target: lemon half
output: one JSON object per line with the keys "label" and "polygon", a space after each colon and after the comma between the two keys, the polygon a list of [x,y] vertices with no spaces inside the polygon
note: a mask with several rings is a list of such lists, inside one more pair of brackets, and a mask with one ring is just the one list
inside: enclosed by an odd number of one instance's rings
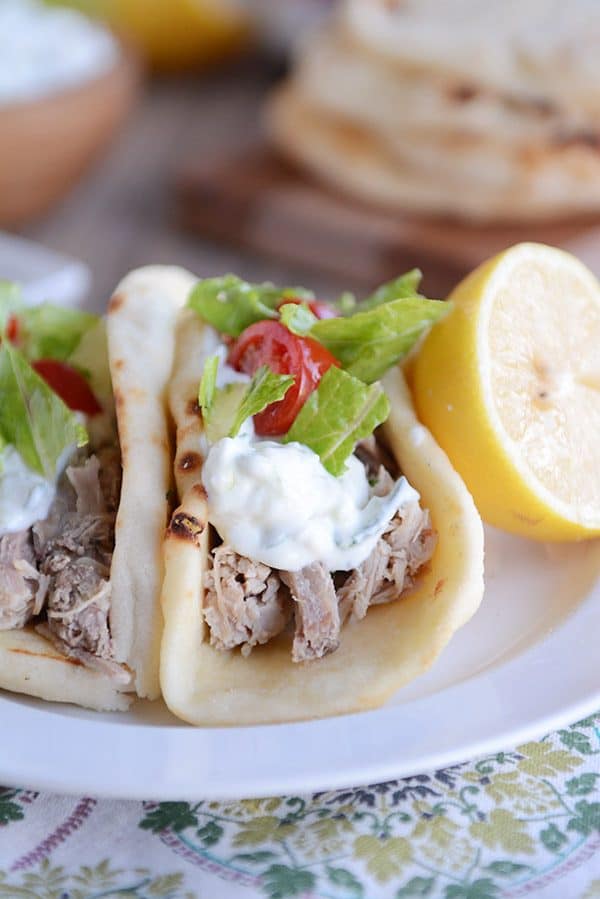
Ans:
{"label": "lemon half", "polygon": [[593,274],[571,254],[543,245],[525,242],[509,249],[475,269],[450,295],[455,307],[429,333],[413,365],[413,386],[417,410],[467,484],[484,519],[495,526],[525,536],[548,541],[576,540],[600,535],[600,284]]}

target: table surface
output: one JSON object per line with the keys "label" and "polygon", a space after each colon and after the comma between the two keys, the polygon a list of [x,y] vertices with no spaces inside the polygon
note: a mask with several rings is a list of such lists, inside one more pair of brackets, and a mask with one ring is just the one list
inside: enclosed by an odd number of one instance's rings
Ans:
{"label": "table surface", "polygon": [[[389,784],[311,796],[219,803],[137,803],[43,795],[24,789],[0,789],[0,896],[46,899],[94,899],[107,896],[179,897],[329,897],[333,899],[428,897],[447,899],[493,899],[503,896],[600,898],[600,717],[594,717],[537,742],[475,762]],[[172,185],[180,165],[194,153],[211,153],[258,130],[260,101],[272,75],[250,63],[238,71],[204,79],[153,83],[117,142],[92,173],[49,218],[26,231],[29,237],[88,262],[94,275],[92,303],[100,311],[119,278],[131,268],[149,262],[178,263],[206,276],[231,270],[253,279],[307,282],[326,295],[345,286],[260,259],[202,241],[177,229],[172,210]]]}

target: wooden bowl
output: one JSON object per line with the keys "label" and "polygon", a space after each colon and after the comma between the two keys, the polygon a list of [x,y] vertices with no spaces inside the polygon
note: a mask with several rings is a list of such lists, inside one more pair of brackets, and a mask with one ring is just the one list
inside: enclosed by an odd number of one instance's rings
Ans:
{"label": "wooden bowl", "polygon": [[126,49],[122,49],[118,60],[110,71],[81,85],[58,92],[38,100],[0,106],[0,227],[21,226],[41,216],[63,197],[107,145],[116,130],[126,117],[135,99],[140,79],[140,71],[137,58]]}

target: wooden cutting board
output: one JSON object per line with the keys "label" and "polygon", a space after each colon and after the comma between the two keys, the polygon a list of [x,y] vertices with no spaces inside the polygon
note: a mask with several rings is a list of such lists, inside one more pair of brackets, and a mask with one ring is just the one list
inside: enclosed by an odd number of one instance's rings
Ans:
{"label": "wooden cutting board", "polygon": [[205,238],[222,241],[338,276],[347,287],[369,289],[416,265],[425,272],[424,289],[431,295],[443,296],[466,273],[483,260],[510,245],[527,239],[560,246],[580,256],[600,276],[600,220],[551,225],[487,227],[465,225],[455,222],[405,216],[358,203],[315,182],[293,168],[264,146],[252,146],[225,157],[189,162],[177,180],[177,212],[180,223]]}

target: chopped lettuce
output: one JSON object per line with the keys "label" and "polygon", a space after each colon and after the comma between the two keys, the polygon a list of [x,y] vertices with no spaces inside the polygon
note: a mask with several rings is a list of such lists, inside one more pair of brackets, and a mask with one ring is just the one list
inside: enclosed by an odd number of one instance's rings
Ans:
{"label": "chopped lettuce", "polygon": [[237,411],[229,433],[229,437],[235,437],[245,420],[264,410],[267,406],[284,398],[287,392],[294,382],[294,376],[274,373],[264,364],[257,370],[248,386]]}
{"label": "chopped lettuce", "polygon": [[352,314],[356,309],[358,302],[356,295],[350,291],[344,291],[333,304],[340,314],[344,316]]}
{"label": "chopped lettuce", "polygon": [[[345,464],[357,442],[369,436],[389,415],[389,402],[379,379],[405,356],[428,328],[447,313],[450,304],[424,298],[418,292],[422,272],[414,269],[380,287],[360,304],[351,293],[344,293],[336,305],[342,317],[318,320],[306,302],[284,302],[291,299],[309,300],[313,295],[299,288],[278,288],[270,284],[251,285],[232,275],[200,281],[193,290],[187,304],[219,332],[236,337],[252,323],[265,319],[278,319],[294,335],[311,337],[324,345],[341,364],[328,370],[297,416],[283,442],[300,442],[315,451],[328,471],[337,476],[345,470]],[[207,362],[199,392],[208,440],[213,442],[226,435],[235,436],[245,420],[283,397],[293,380],[273,373],[266,366],[259,370],[250,385],[233,384],[217,389],[217,356]]]}
{"label": "chopped lettuce", "polygon": [[216,384],[219,361],[219,356],[215,354],[206,359],[199,388],[198,401],[203,413],[205,419],[213,404],[216,390]]}
{"label": "chopped lettuce", "polygon": [[293,303],[286,303],[279,308],[281,322],[293,333],[299,336],[305,336],[311,329],[318,320],[306,303],[295,304]]}
{"label": "chopped lettuce", "polygon": [[338,360],[347,372],[364,382],[371,383],[382,377],[384,373],[406,355],[426,329],[449,311],[449,304],[416,296],[410,296],[385,302],[366,311],[360,311],[347,318],[335,318],[319,320],[311,327],[310,336],[321,342]]}
{"label": "chopped lettuce", "polygon": [[277,305],[286,297],[309,298],[313,295],[301,288],[279,288],[270,283],[258,284],[251,284],[231,274],[202,280],[193,288],[187,303],[201,318],[220,332],[236,337],[249,325],[260,320],[278,318]]}
{"label": "chopped lettuce", "polygon": [[282,399],[294,382],[294,376],[276,374],[266,366],[261,366],[248,384],[240,383],[227,384],[222,388],[216,388],[217,373],[219,358],[215,355],[207,359],[200,384],[198,398],[202,411],[207,439],[211,444],[226,436],[235,437],[246,420],[262,411],[269,405]]}
{"label": "chopped lettuce", "polygon": [[418,295],[418,289],[422,276],[421,270],[415,268],[389,282],[385,283],[360,302],[352,291],[344,291],[333,304],[342,316],[350,315],[357,311],[365,311],[387,302],[404,297]]}
{"label": "chopped lettuce", "polygon": [[20,289],[17,285],[11,282],[0,280],[0,336],[4,333],[8,320],[13,313],[21,311],[24,307]]}
{"label": "chopped lettuce", "polygon": [[204,428],[208,442],[212,444],[225,437],[230,436],[240,407],[247,390],[247,385],[240,382],[227,384],[222,388],[216,389],[210,407],[202,407]]}
{"label": "chopped lettuce", "polygon": [[46,303],[34,306],[26,306],[23,301],[19,285],[0,280],[0,335],[5,331],[8,320],[12,314],[16,314],[19,322],[19,348],[28,359],[52,358],[61,361],[67,361],[79,345],[84,335],[96,326],[100,320],[98,316],[83,311]]}
{"label": "chopped lettuce", "polygon": [[402,298],[417,296],[422,296],[417,292],[422,278],[422,274],[420,270],[416,268],[390,281],[385,283],[375,290],[373,294],[363,300],[360,304],[360,311],[366,311],[386,303]]}
{"label": "chopped lettuce", "polygon": [[77,346],[67,359],[68,363],[82,373],[88,382],[95,396],[99,400],[105,411],[111,410],[113,403],[112,381],[110,371],[106,325],[104,319],[94,316],[94,322],[90,328],[83,333]]}
{"label": "chopped lettuce", "polygon": [[23,354],[6,340],[0,347],[0,434],[2,442],[12,444],[25,462],[31,469],[47,478],[55,478],[58,461],[65,450],[72,445],[81,446],[87,442],[87,434],[75,415],[31,367]]}
{"label": "chopped lettuce", "polygon": [[319,456],[324,467],[336,477],[343,473],[347,459],[352,453],[357,442],[370,436],[377,426],[386,420],[390,410],[389,401],[381,384],[366,385],[350,374],[333,366],[324,375],[315,391],[310,395],[284,439],[285,443],[298,442],[308,446]]}
{"label": "chopped lettuce", "polygon": [[350,292],[343,295],[337,304],[344,317],[318,320],[306,304],[285,303],[285,299],[309,299],[314,296],[301,288],[279,288],[271,284],[250,284],[231,274],[198,282],[192,291],[188,304],[204,320],[221,333],[236,337],[249,325],[264,319],[279,319],[293,333],[300,336],[308,335],[324,344],[348,372],[367,383],[377,380],[407,353],[425,330],[448,311],[448,304],[428,299],[417,293],[422,273],[415,268],[380,287],[360,304]]}
{"label": "chopped lettuce", "polygon": [[21,310],[18,316],[20,324],[19,347],[29,359],[50,358],[66,362],[79,345],[84,335],[96,326],[99,320],[98,316],[79,310],[46,303],[40,305],[28,307]]}

